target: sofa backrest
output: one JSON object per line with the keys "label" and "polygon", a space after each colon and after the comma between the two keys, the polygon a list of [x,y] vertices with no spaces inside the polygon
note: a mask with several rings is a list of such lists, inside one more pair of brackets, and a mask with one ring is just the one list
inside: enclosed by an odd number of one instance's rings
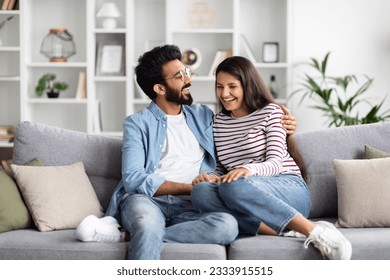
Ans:
{"label": "sofa backrest", "polygon": [[390,152],[390,122],[383,122],[383,123],[349,126],[337,128],[332,128],[314,131],[298,133],[294,136],[295,142],[302,156],[308,172],[308,178],[307,182],[311,193],[311,209],[310,218],[331,217],[337,217],[337,209],[338,205],[337,198],[337,189],[334,170],[332,163],[333,159],[364,159],[364,145],[368,145],[386,152]]}
{"label": "sofa backrest", "polygon": [[80,161],[84,164],[86,172],[93,186],[104,211],[106,210],[113,191],[121,178],[121,157],[122,139],[118,138],[88,134],[81,132],[59,128],[31,122],[22,122],[17,126],[13,155],[13,164],[23,165],[35,158],[40,158],[45,165],[50,166],[66,165]]}

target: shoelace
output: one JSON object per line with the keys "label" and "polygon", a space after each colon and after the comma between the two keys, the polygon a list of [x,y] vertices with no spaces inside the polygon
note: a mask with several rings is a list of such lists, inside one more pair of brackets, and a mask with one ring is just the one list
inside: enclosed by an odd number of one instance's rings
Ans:
{"label": "shoelace", "polygon": [[313,237],[308,237],[304,243],[304,247],[307,249],[309,245],[309,244],[313,242],[315,247],[319,249],[322,255],[324,255],[325,253],[326,256],[330,254],[332,250],[332,248],[336,247],[334,243],[325,240],[321,238],[321,233],[319,236]]}

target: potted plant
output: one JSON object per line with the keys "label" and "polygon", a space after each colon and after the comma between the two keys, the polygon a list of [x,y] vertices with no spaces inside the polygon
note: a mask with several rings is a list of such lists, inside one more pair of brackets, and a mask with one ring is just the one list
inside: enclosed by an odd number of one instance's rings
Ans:
{"label": "potted plant", "polygon": [[[305,98],[309,98],[315,101],[317,105],[311,107],[322,111],[329,119],[329,127],[333,126],[337,127],[351,125],[372,123],[389,120],[390,116],[389,110],[379,113],[384,102],[385,98],[378,104],[374,105],[370,103],[364,95],[368,93],[367,91],[373,83],[373,79],[363,74],[364,81],[362,85],[359,85],[359,81],[357,75],[335,76],[331,76],[326,73],[328,60],[330,53],[329,51],[321,62],[313,57],[308,65],[314,70],[315,75],[310,75],[306,73],[300,88],[294,91],[291,96],[292,97],[297,94],[302,94],[300,104]],[[359,111],[363,103],[369,104],[370,108],[366,114],[363,114]]]}
{"label": "potted plant", "polygon": [[53,81],[57,78],[54,74],[48,73],[49,74],[45,74],[39,79],[38,84],[35,89],[36,95],[38,96],[42,96],[44,91],[46,90],[47,92],[47,96],[50,98],[57,98],[59,95],[60,91],[64,91],[68,88],[68,84],[64,82],[55,82]]}

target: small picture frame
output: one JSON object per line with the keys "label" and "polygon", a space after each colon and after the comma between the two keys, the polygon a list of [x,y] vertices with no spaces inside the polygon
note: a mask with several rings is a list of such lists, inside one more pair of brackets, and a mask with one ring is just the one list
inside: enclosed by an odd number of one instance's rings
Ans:
{"label": "small picture frame", "polygon": [[263,62],[266,63],[275,63],[279,61],[279,46],[278,42],[267,42],[263,43]]}
{"label": "small picture frame", "polygon": [[110,42],[98,42],[97,47],[96,70],[96,76],[125,76],[125,49],[124,42],[116,41]]}

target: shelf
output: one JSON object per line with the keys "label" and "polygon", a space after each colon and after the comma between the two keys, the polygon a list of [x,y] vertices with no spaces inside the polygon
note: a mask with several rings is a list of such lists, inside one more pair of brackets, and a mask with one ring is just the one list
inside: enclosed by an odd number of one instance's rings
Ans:
{"label": "shelf", "polygon": [[254,66],[257,68],[287,68],[289,67],[288,63],[254,63]]}
{"label": "shelf", "polygon": [[9,148],[7,147],[12,148],[14,145],[13,141],[12,143],[10,143],[6,141],[0,141],[0,148]]}
{"label": "shelf", "polygon": [[27,101],[27,103],[36,104],[87,104],[87,99],[66,98],[50,98],[52,99],[46,98],[28,98]]}
{"label": "shelf", "polygon": [[50,62],[34,62],[32,63],[27,63],[27,67],[36,68],[85,68],[87,67],[87,63],[85,62],[58,62],[54,63]]}
{"label": "shelf", "polygon": [[20,47],[12,46],[1,46],[0,48],[0,52],[18,52],[20,51]]}
{"label": "shelf", "polygon": [[20,81],[20,77],[18,76],[11,76],[7,77],[1,76],[0,79],[0,81],[5,82],[18,82]]}
{"label": "shelf", "polygon": [[109,34],[112,33],[125,33],[127,32],[125,28],[108,29],[101,28],[97,28],[92,32],[97,33]]}
{"label": "shelf", "polygon": [[230,34],[234,32],[234,30],[232,29],[179,29],[177,30],[173,30],[172,33],[175,34],[215,34]]}
{"label": "shelf", "polygon": [[95,82],[124,82],[128,79],[124,76],[95,76],[94,79]]}

